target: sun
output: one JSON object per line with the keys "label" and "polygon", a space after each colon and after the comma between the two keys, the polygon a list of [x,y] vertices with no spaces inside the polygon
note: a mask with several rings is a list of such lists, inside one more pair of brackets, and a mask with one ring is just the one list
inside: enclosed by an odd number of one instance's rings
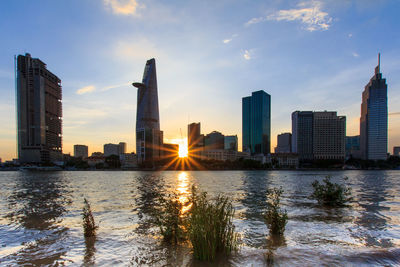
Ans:
{"label": "sun", "polygon": [[179,158],[184,158],[188,156],[188,149],[187,138],[182,138],[180,139],[173,139],[172,138],[171,143],[180,145],[179,146],[179,150],[178,152]]}

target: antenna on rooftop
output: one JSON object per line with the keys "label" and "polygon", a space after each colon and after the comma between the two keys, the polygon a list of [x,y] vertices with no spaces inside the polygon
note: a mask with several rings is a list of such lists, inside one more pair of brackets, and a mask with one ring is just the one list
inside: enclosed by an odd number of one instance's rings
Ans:
{"label": "antenna on rooftop", "polygon": [[378,71],[380,74],[380,53],[378,53]]}

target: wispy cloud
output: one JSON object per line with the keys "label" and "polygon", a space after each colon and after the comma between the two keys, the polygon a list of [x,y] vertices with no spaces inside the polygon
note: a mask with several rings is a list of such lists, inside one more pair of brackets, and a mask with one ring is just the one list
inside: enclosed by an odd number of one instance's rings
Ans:
{"label": "wispy cloud", "polygon": [[108,86],[101,89],[101,91],[107,91],[109,90],[118,88],[131,85],[131,84],[132,83],[128,82],[126,83],[115,85]]}
{"label": "wispy cloud", "polygon": [[88,93],[90,93],[96,90],[95,86],[93,85],[88,85],[90,86],[86,86],[77,90],[76,93],[76,94],[80,95]]}
{"label": "wispy cloud", "polygon": [[135,0],[103,0],[105,5],[110,8],[114,14],[123,15],[133,15],[137,14],[137,10],[139,6],[138,2]]}
{"label": "wispy cloud", "polygon": [[238,34],[234,34],[230,37],[232,38],[226,39],[225,40],[224,38],[223,43],[226,44],[230,42],[236,37],[238,36]]}
{"label": "wispy cloud", "polygon": [[355,52],[352,53],[353,57],[358,58],[359,56],[359,54]]}
{"label": "wispy cloud", "polygon": [[352,38],[353,34],[351,33],[349,33],[348,36],[350,38]]}
{"label": "wispy cloud", "polygon": [[332,23],[332,19],[327,12],[321,11],[322,3],[318,1],[309,1],[305,2],[301,2],[298,4],[296,9],[280,10],[274,13],[264,17],[253,18],[244,24],[247,26],[269,20],[282,21],[299,21],[303,24],[305,29],[312,32],[312,31],[321,30],[321,31],[328,30]]}
{"label": "wispy cloud", "polygon": [[243,57],[245,60],[250,60],[252,58],[251,53],[252,52],[248,50],[244,50]]}

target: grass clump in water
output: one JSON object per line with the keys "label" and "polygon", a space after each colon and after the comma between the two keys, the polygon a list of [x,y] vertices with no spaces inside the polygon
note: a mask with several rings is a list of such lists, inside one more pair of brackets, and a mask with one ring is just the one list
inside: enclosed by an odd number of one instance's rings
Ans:
{"label": "grass clump in water", "polygon": [[84,199],[84,204],[82,216],[83,216],[83,220],[84,236],[87,237],[92,237],[96,235],[96,231],[98,228],[98,227],[95,223],[94,218],[92,213],[90,204],[89,203],[85,197]]}
{"label": "grass clump in water", "polygon": [[234,231],[235,227],[232,222],[235,212],[230,199],[220,195],[213,200],[208,199],[206,192],[197,192],[194,186],[192,188],[191,207],[188,219],[188,233],[189,239],[193,247],[194,255],[195,259],[211,261],[215,258],[218,251],[228,255],[233,251],[237,250],[238,244],[238,234]]}
{"label": "grass clump in water", "polygon": [[280,236],[284,234],[285,229],[288,219],[287,212],[286,210],[282,210],[280,206],[280,202],[281,196],[283,192],[282,188],[274,188],[268,191],[268,204],[267,211],[265,215],[265,219],[267,226],[268,224],[269,230],[271,235]]}
{"label": "grass clump in water", "polygon": [[183,212],[183,208],[189,203],[182,203],[176,193],[172,194],[174,195],[169,195],[168,198],[160,198],[160,209],[156,218],[156,224],[159,226],[161,234],[163,237],[164,241],[170,242],[177,243],[186,239],[185,218]]}
{"label": "grass clump in water", "polygon": [[[344,185],[337,184],[331,182],[331,176],[326,176],[323,181],[325,184],[319,183],[316,179],[312,184],[314,191],[311,196],[311,198],[315,199],[321,204],[325,206],[334,207],[338,207],[345,206],[347,202],[352,201],[351,192],[351,188]],[[347,178],[344,179],[347,180]]]}

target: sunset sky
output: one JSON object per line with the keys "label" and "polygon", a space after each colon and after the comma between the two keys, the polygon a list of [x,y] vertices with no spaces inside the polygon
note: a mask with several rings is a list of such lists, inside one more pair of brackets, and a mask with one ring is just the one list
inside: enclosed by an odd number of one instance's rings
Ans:
{"label": "sunset sky", "polygon": [[331,110],[347,117],[347,135],[359,135],[361,94],[372,75],[377,62],[377,54],[381,51],[381,70],[388,83],[389,113],[389,153],[394,145],[400,146],[400,1],[363,0],[359,1],[338,0],[316,1],[199,0],[195,1],[129,0],[12,0],[2,0],[0,4],[0,129],[0,157],[4,161],[16,157],[15,89],[14,82],[14,55],[29,53],[45,62],[49,70],[62,79],[63,95],[63,153],[73,153],[73,144],[87,144],[90,152],[103,151],[103,144],[126,142],[129,153],[135,149],[136,90],[130,83],[141,80],[146,60],[152,57],[156,58],[161,127],[166,142],[187,136],[187,122],[201,122],[202,134],[216,130],[228,135],[237,134],[241,149],[241,98],[262,89],[272,96],[272,151],[276,144],[276,134],[291,131],[291,113],[296,110]]}

